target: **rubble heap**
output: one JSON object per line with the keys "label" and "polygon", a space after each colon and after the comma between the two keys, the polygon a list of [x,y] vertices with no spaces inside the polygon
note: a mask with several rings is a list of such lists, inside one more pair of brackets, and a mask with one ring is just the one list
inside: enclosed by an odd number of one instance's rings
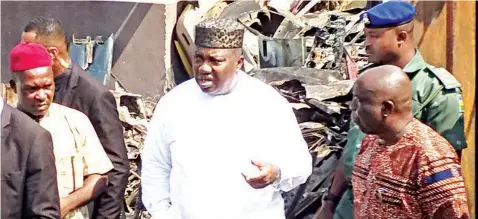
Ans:
{"label": "rubble heap", "polygon": [[[192,58],[194,51],[194,25],[205,19],[212,18],[223,18],[235,20],[245,26],[244,44],[242,49],[245,60],[243,70],[248,73],[258,69],[284,67],[299,67],[332,70],[338,70],[343,79],[355,79],[356,72],[367,64],[363,33],[364,23],[360,21],[361,7],[365,7],[366,1],[363,5],[353,6],[358,3],[354,1],[332,1],[327,3],[318,1],[269,1],[265,3],[258,1],[235,1],[229,4],[223,1],[218,1],[214,4],[209,3],[201,8],[201,0],[197,9],[190,3],[183,11],[177,21],[175,46],[184,69],[190,78],[192,74]],[[289,5],[285,2],[296,2]]]}
{"label": "rubble heap", "polygon": [[[212,5],[210,1],[199,1],[199,4],[207,2],[208,6],[196,8],[189,4],[181,14],[177,24],[175,46],[187,77],[192,77],[192,56],[194,49],[193,26],[206,18],[226,18],[236,20],[246,27],[243,50],[244,60],[243,70],[252,76],[272,86],[285,98],[290,102],[313,159],[313,172],[305,184],[291,191],[283,194],[287,219],[310,219],[321,204],[321,197],[327,190],[331,183],[333,170],[338,163],[346,142],[346,136],[350,120],[349,104],[351,99],[350,92],[359,70],[368,64],[364,49],[363,24],[359,21],[360,9],[348,6],[361,1],[327,1],[275,0],[265,1],[235,1],[231,3],[219,1]],[[113,91],[124,130],[124,138],[130,163],[130,173],[125,194],[124,219],[151,218],[142,205],[140,198],[141,166],[141,155],[144,141],[147,131],[147,124],[151,118],[156,101],[143,100],[140,95],[131,94],[121,90]],[[168,69],[166,76],[165,93],[174,88],[178,82],[176,69]],[[15,105],[16,101],[11,88],[2,84],[2,97],[11,105]]]}
{"label": "rubble heap", "polygon": [[[201,5],[201,0],[198,8],[189,4],[178,19],[175,45],[180,57],[181,63],[191,78],[192,74],[192,56],[194,49],[194,25],[207,18],[226,18],[236,20],[245,26],[245,32],[243,50],[244,60],[243,71],[256,78],[274,87],[291,104],[313,159],[313,173],[306,183],[291,191],[282,194],[285,201],[286,219],[310,219],[321,205],[321,197],[329,188],[335,168],[338,164],[345,144],[350,121],[350,113],[351,89],[360,69],[368,65],[364,44],[363,24],[360,20],[360,14],[364,9],[366,2],[348,1],[328,1],[272,0],[270,1],[235,1],[231,3],[216,0],[216,4]],[[176,69],[167,73],[166,87],[170,90],[179,82],[174,80]]]}
{"label": "rubble heap", "polygon": [[343,80],[338,70],[321,70],[297,67],[286,67],[255,70],[251,73],[254,77],[271,85],[291,104],[304,137],[309,147],[309,151],[313,158],[313,173],[306,183],[291,191],[282,194],[285,202],[286,215],[288,219],[311,218],[321,204],[320,198],[327,190],[331,182],[333,172],[339,161],[345,143],[350,120],[350,112],[349,107],[351,100],[350,92],[353,86],[354,80]]}
{"label": "rubble heap", "polygon": [[120,119],[124,129],[124,139],[127,150],[128,160],[129,158],[130,173],[125,193],[124,214],[122,218],[127,219],[137,219],[142,218],[147,219],[151,217],[144,209],[140,200],[141,168],[140,170],[141,160],[141,155],[143,147],[143,143],[145,139],[147,131],[147,125],[151,119],[155,104],[151,101],[142,99],[141,95],[127,93],[121,90],[112,91],[116,101]]}

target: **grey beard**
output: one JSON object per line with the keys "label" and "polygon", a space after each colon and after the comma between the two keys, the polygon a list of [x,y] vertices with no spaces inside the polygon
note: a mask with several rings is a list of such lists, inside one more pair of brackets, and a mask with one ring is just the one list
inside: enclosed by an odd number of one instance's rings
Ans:
{"label": "grey beard", "polygon": [[228,82],[222,89],[219,89],[209,94],[215,96],[228,94],[229,93],[235,88],[238,82],[238,81],[240,70],[236,70],[236,74],[233,79]]}

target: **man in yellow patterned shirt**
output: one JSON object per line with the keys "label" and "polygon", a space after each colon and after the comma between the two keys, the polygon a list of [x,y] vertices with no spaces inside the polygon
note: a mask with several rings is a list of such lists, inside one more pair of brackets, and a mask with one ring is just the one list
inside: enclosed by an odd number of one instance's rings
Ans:
{"label": "man in yellow patterned shirt", "polygon": [[52,103],[55,87],[51,65],[51,60],[47,51],[43,46],[33,43],[21,43],[12,49],[10,56],[10,68],[13,73],[12,85],[18,96],[18,102],[17,107],[36,121],[52,135],[60,199],[61,217],[69,219],[84,219],[89,218],[88,211],[86,204],[101,194],[107,186],[107,174],[113,167],[103,148],[89,119],[81,112],[58,104]]}

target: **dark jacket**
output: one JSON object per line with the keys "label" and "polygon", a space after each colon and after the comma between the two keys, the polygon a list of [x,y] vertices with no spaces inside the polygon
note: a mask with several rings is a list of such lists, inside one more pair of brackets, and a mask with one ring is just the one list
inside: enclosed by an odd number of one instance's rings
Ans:
{"label": "dark jacket", "polygon": [[30,219],[34,218],[51,219],[56,219],[60,218],[60,206],[57,182],[57,175],[53,150],[53,145],[51,136],[49,132],[42,128],[33,120],[23,113],[11,107],[4,103],[3,109],[1,115],[1,124],[2,128],[1,135],[1,219]]}
{"label": "dark jacket", "polygon": [[126,148],[124,143],[122,123],[119,119],[116,102],[112,93],[104,86],[91,77],[88,72],[85,71],[77,65],[73,64],[71,68],[67,71],[68,78],[59,85],[61,89],[55,92],[54,102],[83,112],[90,120],[95,130],[106,153],[113,164],[114,168],[108,175],[108,186],[106,190],[95,202],[92,218],[101,218],[114,219],[119,217],[124,198],[124,193],[129,172],[129,167]]}

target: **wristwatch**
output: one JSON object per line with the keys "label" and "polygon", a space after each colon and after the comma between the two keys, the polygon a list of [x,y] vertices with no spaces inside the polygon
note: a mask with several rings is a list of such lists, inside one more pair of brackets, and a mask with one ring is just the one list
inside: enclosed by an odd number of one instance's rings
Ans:
{"label": "wristwatch", "polygon": [[337,205],[339,202],[341,198],[341,196],[335,195],[331,193],[327,193],[323,198],[323,201],[330,201],[335,205]]}

